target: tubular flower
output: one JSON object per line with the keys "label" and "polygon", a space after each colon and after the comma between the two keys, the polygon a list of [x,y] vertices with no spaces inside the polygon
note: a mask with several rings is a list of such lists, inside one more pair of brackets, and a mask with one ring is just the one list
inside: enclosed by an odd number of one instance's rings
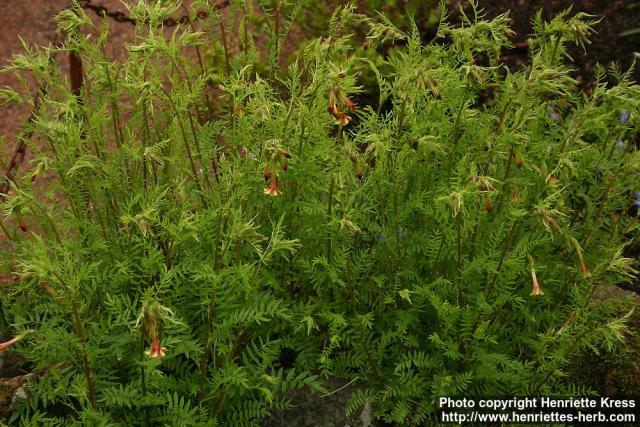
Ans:
{"label": "tubular flower", "polygon": [[515,165],[518,167],[516,168],[521,168],[523,163],[522,159],[518,153],[516,151],[515,156]]}
{"label": "tubular flower", "polygon": [[353,101],[348,98],[345,97],[345,103],[350,112],[355,112],[355,105]]}
{"label": "tubular flower", "polygon": [[578,251],[578,255],[581,266],[581,272],[582,278],[586,278],[590,276],[591,276],[589,269],[585,262],[581,253],[579,252]]}
{"label": "tubular flower", "polygon": [[26,232],[28,231],[28,227],[26,222],[24,218],[21,216],[20,215],[18,222],[19,227],[22,232]]}
{"label": "tubular flower", "polygon": [[275,173],[271,173],[270,178],[269,185],[264,190],[264,194],[267,195],[274,196],[278,196],[282,194],[283,193],[278,190],[277,183],[277,176]]}
{"label": "tubular flower", "polygon": [[163,358],[167,349],[161,346],[160,343],[158,331],[159,308],[157,303],[154,302],[144,307],[144,326],[145,330],[151,338],[151,348],[144,353],[151,358],[156,358],[158,357]]}
{"label": "tubular flower", "polygon": [[155,358],[159,357],[161,358],[165,357],[165,352],[168,350],[164,347],[161,347],[159,339],[157,335],[157,334],[152,337],[152,339],[151,348],[144,353],[151,358]]}
{"label": "tubular flower", "polygon": [[493,206],[491,202],[491,200],[488,193],[485,193],[485,208],[487,212],[491,212],[493,208]]}
{"label": "tubular flower", "polygon": [[31,331],[26,331],[21,334],[18,335],[12,339],[8,341],[1,343],[0,344],[0,353],[4,352],[7,349],[16,343],[24,339]]}
{"label": "tubular flower", "polygon": [[530,295],[533,296],[543,295],[544,293],[541,289],[541,288],[537,279],[536,273],[534,269],[535,268],[531,268],[532,284],[532,291]]}
{"label": "tubular flower", "polygon": [[330,102],[329,111],[334,117],[340,125],[345,126],[349,123],[350,119],[348,115],[339,107],[333,102]]}

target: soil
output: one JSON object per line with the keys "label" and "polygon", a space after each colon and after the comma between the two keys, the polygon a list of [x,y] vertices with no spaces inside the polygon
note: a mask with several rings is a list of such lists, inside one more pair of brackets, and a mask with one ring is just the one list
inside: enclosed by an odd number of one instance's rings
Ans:
{"label": "soil", "polygon": [[[622,32],[640,27],[640,3],[627,0],[547,0],[541,1],[519,0],[496,0],[480,2],[488,17],[492,18],[508,10],[512,19],[512,29],[518,33],[514,41],[517,46],[525,42],[531,31],[531,21],[537,10],[542,10],[543,20],[549,21],[560,12],[572,7],[571,14],[582,12],[593,15],[595,19],[602,19],[595,27],[597,33],[591,37],[591,45],[586,47],[586,52],[575,46],[570,49],[576,79],[582,83],[588,85],[593,82],[594,66],[598,63],[608,66],[616,63],[624,69],[631,67],[637,58],[635,52],[640,52],[640,34],[628,36],[620,36]],[[505,53],[504,60],[510,65],[527,62],[527,49],[515,49]],[[640,76],[639,67],[634,66],[634,75],[637,81]]]}

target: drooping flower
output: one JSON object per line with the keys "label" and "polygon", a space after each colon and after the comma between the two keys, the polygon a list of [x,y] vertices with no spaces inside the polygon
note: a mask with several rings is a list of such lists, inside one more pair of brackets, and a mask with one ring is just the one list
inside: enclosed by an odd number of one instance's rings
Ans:
{"label": "drooping flower", "polygon": [[492,211],[493,207],[491,200],[488,193],[485,193],[485,210],[490,213]]}
{"label": "drooping flower", "polygon": [[28,231],[28,227],[26,222],[24,218],[21,216],[20,215],[18,222],[19,227],[22,232],[26,232]]}
{"label": "drooping flower", "polygon": [[31,330],[27,330],[8,341],[0,343],[0,353],[4,352],[6,350],[13,345],[22,340],[31,332],[33,332]]}
{"label": "drooping flower", "polygon": [[624,124],[629,120],[630,116],[630,112],[627,110],[623,110],[623,111],[620,116],[620,118],[619,120],[621,124]]}
{"label": "drooping flower", "polygon": [[277,184],[277,176],[275,172],[270,174],[270,178],[269,185],[263,190],[265,195],[276,196],[278,196],[282,194],[278,189]]}
{"label": "drooping flower", "polygon": [[342,88],[333,84],[329,84],[328,88],[329,94],[329,105],[328,109],[329,113],[333,115],[339,125],[346,126],[350,121],[350,117],[344,112],[345,108],[351,112],[355,112],[355,104],[347,96]]}
{"label": "drooping flower", "polygon": [[577,252],[581,268],[581,277],[584,278],[591,276],[589,269],[585,262],[581,251],[579,249]]}
{"label": "drooping flower", "polygon": [[160,309],[159,305],[156,301],[143,305],[144,329],[151,338],[151,346],[149,350],[145,351],[145,355],[152,358],[156,358],[158,357],[163,358],[167,350],[165,347],[161,347],[159,338],[158,327],[158,322],[162,320],[160,317]]}
{"label": "drooping flower", "polygon": [[523,163],[522,159],[518,153],[516,151],[515,156],[515,164],[517,168],[521,168]]}
{"label": "drooping flower", "polygon": [[535,270],[532,266],[531,270],[532,284],[532,291],[529,295],[534,296],[543,295],[544,293],[541,289],[536,274]]}
{"label": "drooping flower", "polygon": [[168,350],[164,347],[161,347],[159,339],[157,335],[157,334],[153,336],[152,335],[152,339],[151,348],[144,353],[151,358],[155,358],[159,357],[161,358],[165,357],[165,352]]}
{"label": "drooping flower", "polygon": [[345,103],[350,112],[355,112],[355,106],[354,102],[350,99],[346,97],[345,98]]}

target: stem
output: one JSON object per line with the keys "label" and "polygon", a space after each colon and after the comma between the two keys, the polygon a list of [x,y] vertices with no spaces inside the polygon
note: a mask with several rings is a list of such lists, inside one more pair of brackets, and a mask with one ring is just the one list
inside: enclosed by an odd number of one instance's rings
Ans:
{"label": "stem", "polygon": [[511,169],[511,165],[513,161],[515,153],[513,146],[512,145],[505,169],[505,173],[503,179],[503,183],[501,191],[498,197],[496,212],[498,215],[501,211],[504,194],[508,189],[508,185],[507,180],[509,177]]}
{"label": "stem", "polygon": [[224,25],[222,20],[222,16],[218,13],[219,28],[220,26],[221,35],[225,57],[225,62],[226,72],[227,76],[229,76],[231,71],[229,55],[228,48],[227,39]]}
{"label": "stem", "polygon": [[334,192],[334,177],[335,176],[331,175],[330,187],[328,204],[327,209],[327,213],[329,224],[328,230],[327,253],[327,262],[330,263],[332,254],[332,234],[330,229],[330,225],[332,216],[333,192]]}
{"label": "stem", "polygon": [[[198,45],[196,43],[195,49],[198,62],[201,72],[204,76],[206,74],[204,64],[202,57],[201,51]],[[191,16],[190,10],[186,4],[182,3],[181,5],[183,9],[189,17],[189,24],[193,32],[196,33],[197,31],[195,27],[194,22]],[[204,94],[205,98],[205,102],[209,115],[210,120],[213,116],[213,111],[209,95],[205,89]]]}
{"label": "stem", "polygon": [[199,180],[197,170],[192,155],[190,146],[183,123],[181,119],[177,108],[166,88],[162,87],[162,90],[170,103],[175,114],[175,117],[178,123],[181,135],[185,144],[185,148],[190,165],[192,170],[194,180],[200,196],[202,202],[205,207],[208,205],[204,197],[204,193]]}
{"label": "stem", "polygon": [[10,242],[11,241],[13,240],[13,239],[8,232],[8,231],[4,225],[2,220],[0,220],[0,228],[6,236]]}
{"label": "stem", "polygon": [[[536,387],[536,391],[532,395],[537,395],[542,387],[556,369],[556,366],[551,366],[547,371],[545,375],[541,380]],[[588,330],[585,330],[578,335],[575,340],[572,344],[570,348],[565,353],[563,357],[565,358],[572,354],[575,349],[582,338],[587,334]]]}
{"label": "stem", "polygon": [[95,386],[92,367],[89,362],[86,350],[86,337],[76,301],[73,297],[71,290],[62,277],[56,271],[50,271],[52,275],[56,278],[65,290],[66,293],[72,308],[72,318],[73,320],[75,333],[80,343],[80,347],[83,367],[88,386],[89,398],[90,405],[93,410],[97,410]]}
{"label": "stem", "polygon": [[[211,350],[208,342],[212,331],[215,318],[216,294],[215,286],[211,293],[211,294],[207,312],[207,321],[203,337],[203,341],[205,348],[203,355],[200,362],[199,392],[196,400],[201,401],[204,395],[204,389],[206,374],[206,370],[211,354]],[[214,270],[217,271],[220,267],[221,261],[228,245],[225,245],[225,248],[220,254],[219,249],[219,244],[215,244],[213,257],[214,259]],[[224,215],[221,211],[218,221],[216,236],[221,236],[221,232],[223,225]]]}
{"label": "stem", "polygon": [[518,222],[517,218],[513,223],[510,229],[506,240],[503,249],[499,263],[492,279],[488,287],[486,293],[488,297],[490,295],[496,282],[498,276],[511,245],[512,239]]}
{"label": "stem", "polygon": [[462,277],[462,252],[461,229],[461,216],[463,215],[459,215],[456,222],[457,240],[457,269],[459,277],[460,281]]}
{"label": "stem", "polygon": [[460,107],[456,116],[453,129],[453,142],[449,156],[448,162],[447,173],[447,182],[449,181],[453,164],[453,160],[455,152],[456,152],[457,144],[461,135],[460,128],[460,122],[461,114],[465,105],[465,101],[464,98],[461,102]]}
{"label": "stem", "polygon": [[[144,361],[144,348],[146,335],[145,333],[144,326],[140,329],[142,329],[140,343],[141,364],[140,368],[141,376],[141,389],[143,400],[145,400],[146,394],[146,381],[145,368],[143,363]],[[147,427],[149,424],[149,414],[148,407],[145,405],[143,408],[143,427]]]}
{"label": "stem", "polygon": [[555,57],[556,57],[559,46],[559,45],[561,38],[558,36],[557,36],[554,42],[553,50],[551,59],[554,64],[555,62]]}
{"label": "stem", "polygon": [[274,79],[278,67],[279,57],[279,46],[280,24],[280,0],[273,0],[274,18],[274,51],[274,59],[272,73]]}

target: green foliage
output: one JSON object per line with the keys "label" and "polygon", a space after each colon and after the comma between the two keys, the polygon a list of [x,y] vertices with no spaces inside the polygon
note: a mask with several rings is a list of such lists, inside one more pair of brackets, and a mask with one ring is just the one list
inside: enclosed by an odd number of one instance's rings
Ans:
{"label": "green foliage", "polygon": [[[26,220],[29,236],[13,233],[11,253],[21,278],[2,299],[4,314],[15,331],[35,330],[17,346],[38,375],[11,418],[26,425],[256,425],[274,409],[289,409],[288,389],[322,392],[326,377],[363,378],[345,409],[350,416],[371,401],[377,417],[399,425],[423,425],[434,418],[436,396],[563,394],[577,390],[566,371],[576,352],[587,349],[609,352],[624,338],[628,306],[600,304],[593,291],[631,280],[636,271],[622,250],[637,243],[637,209],[633,208],[640,158],[634,139],[639,116],[640,89],[618,70],[611,70],[619,84],[607,88],[604,69],[589,95],[579,91],[563,62],[568,42],[585,43],[592,22],[562,14],[550,24],[537,20],[529,67],[511,72],[499,63],[499,54],[511,35],[506,14],[488,22],[477,8],[456,27],[441,21],[435,43],[424,45],[416,26],[405,32],[383,17],[366,18],[349,7],[337,9],[330,23],[330,36],[311,41],[285,71],[279,68],[279,45],[301,3],[281,5],[275,1],[265,16],[256,16],[251,2],[233,2],[233,12],[245,17],[242,24],[266,29],[268,68],[255,62],[263,53],[241,32],[221,51],[208,43],[207,28],[180,27],[170,35],[155,26],[140,25],[123,64],[110,63],[101,48],[109,33],[89,37],[80,30],[91,22],[78,10],[60,14],[60,28],[68,34],[64,47],[35,50],[15,58],[7,69],[27,73],[46,87],[33,124],[32,166],[3,205],[7,217]],[[56,52],[79,51],[86,71],[81,97],[75,96],[53,60]],[[390,110],[353,104],[367,69]],[[153,24],[173,11],[141,2],[130,13]],[[28,92],[6,90],[2,102],[31,101]],[[399,42],[383,57],[375,51],[379,43]],[[359,49],[358,31],[365,35],[372,49]],[[278,24],[268,24],[285,10],[292,14]],[[213,15],[212,27],[226,21]]]}

